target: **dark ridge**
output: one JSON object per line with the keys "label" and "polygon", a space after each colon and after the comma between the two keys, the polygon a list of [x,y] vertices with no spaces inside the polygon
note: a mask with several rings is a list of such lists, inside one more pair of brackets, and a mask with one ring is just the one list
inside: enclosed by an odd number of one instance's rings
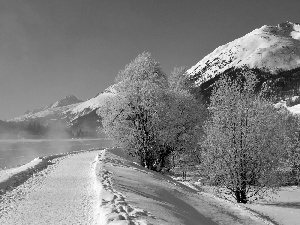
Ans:
{"label": "dark ridge", "polygon": [[[244,80],[242,75],[244,70],[254,73],[259,81],[255,91],[261,90],[262,86],[265,84],[268,90],[268,95],[273,97],[275,101],[276,100],[284,99],[289,98],[296,95],[300,95],[300,67],[290,70],[284,71],[280,71],[276,74],[272,74],[266,70],[258,68],[250,68],[246,67],[238,68],[233,67],[228,69],[222,73],[207,81],[203,83],[199,86],[192,89],[192,93],[197,93],[201,92],[206,102],[209,102],[209,99],[216,82],[223,76],[227,76],[235,79],[238,77]],[[202,75],[198,74],[190,78],[190,81],[195,83],[196,80]]]}
{"label": "dark ridge", "polygon": [[102,121],[100,117],[97,113],[97,109],[96,109],[87,114],[77,118],[70,123],[69,128],[75,136],[76,137],[82,137],[80,138],[87,137],[98,137],[97,130],[99,127],[102,128]]}

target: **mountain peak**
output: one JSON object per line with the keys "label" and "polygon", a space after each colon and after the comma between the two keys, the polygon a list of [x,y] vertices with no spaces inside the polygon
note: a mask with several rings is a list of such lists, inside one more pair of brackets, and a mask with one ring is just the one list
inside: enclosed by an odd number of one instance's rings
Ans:
{"label": "mountain peak", "polygon": [[78,99],[73,95],[70,94],[68,95],[64,98],[50,105],[48,108],[54,108],[66,106],[73,104],[79,103],[84,101]]}
{"label": "mountain peak", "polygon": [[68,95],[63,99],[77,99],[78,101],[77,97],[73,96],[75,95],[70,94]]}
{"label": "mountain peak", "polygon": [[50,105],[43,107],[37,108],[39,109],[27,110],[24,114],[24,115],[37,113],[45,110],[50,109],[66,106],[83,102],[83,101],[78,99],[73,95],[70,94],[59,100],[54,103],[51,103]]}

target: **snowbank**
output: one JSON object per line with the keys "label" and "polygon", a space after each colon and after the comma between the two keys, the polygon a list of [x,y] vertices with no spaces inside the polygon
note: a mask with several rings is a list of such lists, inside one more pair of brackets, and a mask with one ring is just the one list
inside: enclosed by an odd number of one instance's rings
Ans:
{"label": "snowbank", "polygon": [[22,166],[16,168],[4,170],[0,171],[0,194],[1,194],[7,191],[6,190],[16,186],[21,183],[25,181],[31,174],[34,170],[41,166],[45,163],[42,158],[35,158],[35,159],[28,163]]}

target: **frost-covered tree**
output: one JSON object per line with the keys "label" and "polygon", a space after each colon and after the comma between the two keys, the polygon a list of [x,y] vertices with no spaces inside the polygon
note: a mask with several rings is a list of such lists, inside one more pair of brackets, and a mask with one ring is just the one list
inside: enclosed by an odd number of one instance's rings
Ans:
{"label": "frost-covered tree", "polygon": [[162,115],[160,117],[160,121],[158,125],[158,130],[160,141],[164,150],[163,152],[167,158],[172,153],[176,156],[180,158],[188,156],[190,164],[196,156],[195,154],[198,152],[197,148],[197,144],[202,133],[202,127],[205,117],[205,107],[198,101],[196,101],[192,94],[185,90],[176,89],[176,90],[169,89],[166,96],[167,98],[164,103],[163,110],[161,110]]}
{"label": "frost-covered tree", "polygon": [[298,115],[291,114],[290,112],[287,112],[283,115],[285,115],[285,121],[286,133],[289,139],[288,146],[289,146],[288,151],[286,157],[286,164],[285,166],[290,172],[286,178],[285,182],[290,185],[298,185],[299,187],[300,181],[300,119]]}
{"label": "frost-covered tree", "polygon": [[191,84],[187,75],[186,74],[186,67],[175,67],[172,72],[168,75],[168,81],[170,89],[175,90],[188,90]]}
{"label": "frost-covered tree", "polygon": [[265,99],[260,95],[254,92],[256,81],[255,76],[251,74],[245,74],[245,80],[237,79],[224,78],[218,81],[211,96],[209,110],[211,119],[206,122],[205,128],[206,139],[203,144],[204,148],[203,154],[203,158],[207,174],[211,180],[219,188],[216,190],[226,190],[225,194],[230,194],[240,203],[245,203],[256,199],[276,187],[279,181],[278,176],[278,171],[280,167],[282,158],[287,146],[282,116],[277,112],[272,103]]}
{"label": "frost-covered tree", "polygon": [[123,147],[126,152],[131,156],[138,157],[141,165],[152,169],[155,163],[156,153],[157,132],[158,114],[164,90],[167,86],[167,79],[158,62],[153,59],[149,53],[143,53],[125,67],[125,69],[120,71],[116,79],[116,84],[114,87],[116,95],[107,100],[106,105],[101,112],[104,128],[107,134],[115,139],[119,145]]}
{"label": "frost-covered tree", "polygon": [[196,99],[194,94],[191,93],[192,87],[192,82],[186,72],[186,67],[175,67],[168,77],[169,91],[169,96],[172,96],[172,100],[168,102],[171,104],[167,106],[169,109],[161,125],[169,129],[162,129],[165,134],[161,135],[168,144],[168,148],[174,149],[172,152],[173,166],[188,167],[199,163],[199,147],[198,143],[200,138],[203,134],[202,128],[206,117],[207,111],[203,104],[201,94],[197,94],[198,98]]}
{"label": "frost-covered tree", "polygon": [[192,96],[186,91],[175,91],[170,89],[166,74],[162,70],[158,62],[153,59],[149,53],[143,53],[125,67],[125,69],[120,71],[116,80],[115,88],[116,94],[107,100],[105,105],[100,112],[103,119],[103,125],[107,134],[115,139],[120,146],[130,155],[138,158],[141,165],[153,170],[160,171],[162,168],[167,166],[167,160],[172,152],[181,150],[189,145],[197,143],[194,138],[196,126],[199,120],[196,111],[197,105]]}
{"label": "frost-covered tree", "polygon": [[184,90],[187,91],[192,94],[194,99],[198,100],[201,105],[203,104],[203,96],[201,91],[199,87],[195,87],[195,81],[191,80],[191,79],[187,73],[186,71],[187,71],[186,67],[175,67],[173,71],[169,74],[168,78],[169,88],[176,91],[180,91]]}

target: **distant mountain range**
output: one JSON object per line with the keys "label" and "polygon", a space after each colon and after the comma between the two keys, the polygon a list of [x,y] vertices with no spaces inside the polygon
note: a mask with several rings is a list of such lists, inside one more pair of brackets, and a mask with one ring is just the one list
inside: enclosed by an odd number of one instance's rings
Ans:
{"label": "distant mountain range", "polygon": [[28,110],[24,115],[20,116],[8,121],[9,123],[14,124],[23,124],[22,127],[26,126],[31,123],[37,124],[48,127],[56,129],[60,128],[66,128],[70,134],[72,134],[76,137],[91,136],[95,137],[99,135],[97,129],[100,125],[101,128],[101,119],[98,115],[97,111],[101,106],[106,98],[113,95],[112,90],[109,88],[102,93],[97,94],[96,96],[90,99],[85,101],[79,100],[73,95],[69,95],[62,99],[54,103],[47,106],[32,110]]}
{"label": "distant mountain range", "polygon": [[[298,98],[293,96],[300,95],[300,24],[288,22],[273,26],[263,26],[229,43],[219,47],[199,61],[196,65],[187,70],[187,75],[194,84],[195,91],[201,92],[205,97],[209,97],[214,83],[222,76],[234,76],[242,70],[246,68],[255,73],[262,84],[267,83],[272,91],[276,93],[283,105],[295,112],[300,114],[300,105],[297,106]],[[28,111],[23,115],[8,121],[14,123],[29,123],[33,121],[45,125],[56,126],[57,124],[68,128],[72,133],[85,132],[95,133],[97,128],[101,125],[101,119],[97,112],[107,97],[114,95],[114,89],[112,85],[102,93],[86,101],[82,101],[71,95],[45,107]],[[293,100],[293,105],[286,106],[287,97]],[[299,110],[292,110],[298,106]]]}
{"label": "distant mountain range", "polygon": [[27,110],[24,115],[28,115],[33,114],[44,111],[50,109],[58,108],[61,107],[66,106],[83,102],[83,101],[78,99],[73,95],[67,95],[66,97],[62,99],[57,101],[57,102],[50,104],[49,106],[43,107],[36,109],[31,110]]}
{"label": "distant mountain range", "polygon": [[69,95],[62,99],[54,103],[49,105],[50,106],[43,107],[29,111],[29,110],[23,115],[15,118],[11,120],[16,122],[30,120],[41,120],[45,119],[54,121],[57,120],[61,122],[71,123],[80,117],[85,116],[98,109],[101,105],[106,97],[112,95],[112,93],[106,91],[98,94],[94,97],[86,101],[78,100],[74,95]]}

